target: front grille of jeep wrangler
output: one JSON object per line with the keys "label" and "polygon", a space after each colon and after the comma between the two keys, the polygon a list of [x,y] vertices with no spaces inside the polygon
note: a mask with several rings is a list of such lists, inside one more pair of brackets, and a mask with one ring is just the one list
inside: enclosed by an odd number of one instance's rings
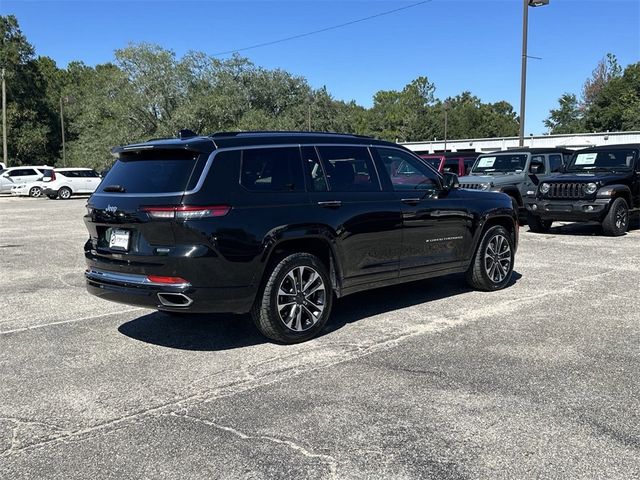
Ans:
{"label": "front grille of jeep wrangler", "polygon": [[581,198],[586,196],[585,191],[586,184],[582,183],[550,183],[550,191],[544,196],[548,198],[571,199],[576,199]]}
{"label": "front grille of jeep wrangler", "polygon": [[460,186],[460,188],[465,189],[481,189],[481,185],[480,184],[466,183],[461,183]]}

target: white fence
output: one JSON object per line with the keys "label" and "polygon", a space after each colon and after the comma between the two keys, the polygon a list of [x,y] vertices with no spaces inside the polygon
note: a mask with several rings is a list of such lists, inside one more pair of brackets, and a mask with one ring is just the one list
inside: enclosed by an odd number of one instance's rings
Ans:
{"label": "white fence", "polygon": [[[546,148],[561,147],[571,149],[578,149],[603,145],[626,144],[640,144],[640,131],[630,132],[587,133],[564,135],[551,135],[531,136],[524,138],[524,146],[534,148]],[[439,140],[419,142],[399,142],[412,151],[423,153],[431,153],[447,151],[452,152],[460,151],[471,152],[488,152],[518,148],[518,137],[506,137],[501,138],[466,139],[447,140],[445,149],[445,142]]]}

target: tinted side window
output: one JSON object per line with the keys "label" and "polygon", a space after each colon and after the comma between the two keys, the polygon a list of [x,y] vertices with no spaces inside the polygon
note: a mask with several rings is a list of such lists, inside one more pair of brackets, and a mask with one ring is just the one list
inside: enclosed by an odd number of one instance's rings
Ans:
{"label": "tinted side window", "polygon": [[549,159],[550,171],[553,172],[561,172],[563,164],[562,157],[562,155],[558,154],[551,154],[550,156],[549,154]]}
{"label": "tinted side window", "polygon": [[475,162],[475,160],[474,158],[464,159],[464,169],[465,175],[468,175],[470,172],[472,167]]}
{"label": "tinted side window", "polygon": [[318,147],[318,148],[329,183],[331,190],[341,192],[365,192],[380,191],[380,186],[372,160],[367,147],[350,147],[346,146],[328,147]]}
{"label": "tinted side window", "polygon": [[458,174],[458,160],[456,159],[454,160],[446,160],[444,164],[443,171],[444,172],[448,172]]}
{"label": "tinted side window", "polygon": [[438,188],[437,174],[431,170],[419,160],[404,152],[395,149],[377,148],[377,151],[391,180],[394,190],[398,191],[403,190],[433,190]]}
{"label": "tinted side window", "polygon": [[540,174],[546,173],[546,166],[544,160],[544,155],[535,155],[531,157],[531,160],[530,164],[531,166],[534,162],[537,163],[539,162],[541,165],[537,173]]}
{"label": "tinted side window", "polygon": [[304,191],[304,185],[299,147],[277,148],[265,148],[247,149],[242,152],[241,175],[241,184],[249,190],[258,191]]}
{"label": "tinted side window", "polygon": [[328,187],[325,174],[314,147],[310,147],[302,147],[302,155],[307,183],[307,188],[311,191],[320,192],[327,191]]}
{"label": "tinted side window", "polygon": [[81,176],[79,171],[66,171],[61,173],[63,174],[63,175],[69,178],[76,178]]}

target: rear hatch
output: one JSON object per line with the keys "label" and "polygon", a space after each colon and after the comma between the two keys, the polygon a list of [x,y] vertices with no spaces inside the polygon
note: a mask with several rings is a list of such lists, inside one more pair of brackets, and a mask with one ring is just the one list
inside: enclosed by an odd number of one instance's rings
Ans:
{"label": "rear hatch", "polygon": [[208,153],[180,148],[166,148],[160,149],[140,149],[120,152],[118,158],[88,202],[84,219],[90,235],[90,239],[85,249],[87,258],[91,265],[111,270],[144,274],[159,274],[171,269],[172,257],[181,256],[180,249],[186,248],[185,229],[177,218],[192,213],[182,203],[185,192],[195,189],[201,177],[208,158]]}

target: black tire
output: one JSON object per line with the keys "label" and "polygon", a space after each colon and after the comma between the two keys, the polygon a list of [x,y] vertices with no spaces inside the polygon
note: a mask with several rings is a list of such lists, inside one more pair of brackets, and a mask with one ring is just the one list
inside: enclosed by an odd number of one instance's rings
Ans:
{"label": "black tire", "polygon": [[538,233],[545,233],[549,232],[553,222],[552,220],[543,220],[538,216],[528,213],[527,216],[527,223],[531,232]]}
{"label": "black tire", "polygon": [[602,227],[605,234],[611,236],[619,236],[623,235],[627,232],[629,225],[629,208],[625,198],[618,197],[613,202],[609,210],[602,223]]}
{"label": "black tire", "polygon": [[[475,289],[486,291],[493,291],[501,289],[507,286],[510,282],[513,270],[514,260],[514,248],[511,234],[503,226],[492,226],[485,231],[482,236],[466,275],[467,282]],[[491,266],[496,265],[495,269]],[[508,258],[508,266],[506,261]]]}
{"label": "black tire", "polygon": [[[290,344],[303,342],[316,336],[324,327],[330,315],[333,301],[333,292],[329,276],[323,263],[313,255],[305,253],[297,253],[288,256],[279,261],[269,273],[267,280],[257,297],[251,312],[252,319],[258,330],[266,337],[281,343]],[[307,295],[303,294],[305,290],[312,292]],[[288,292],[280,295],[279,291]],[[300,273],[300,281],[296,281]],[[285,324],[289,320],[290,325]]]}
{"label": "black tire", "polygon": [[47,197],[52,200],[53,200],[57,199],[57,195],[49,195],[48,193]]}
{"label": "black tire", "polygon": [[64,200],[66,200],[70,198],[72,194],[72,190],[67,187],[61,187],[58,191],[58,198]]}
{"label": "black tire", "polygon": [[42,196],[42,189],[39,187],[31,187],[29,191],[29,196],[33,198],[37,198]]}

